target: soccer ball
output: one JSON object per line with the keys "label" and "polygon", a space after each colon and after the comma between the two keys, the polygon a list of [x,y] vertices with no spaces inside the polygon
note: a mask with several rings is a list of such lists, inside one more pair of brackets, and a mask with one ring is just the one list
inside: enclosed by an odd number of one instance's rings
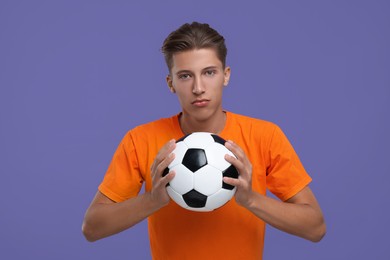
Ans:
{"label": "soccer ball", "polygon": [[176,143],[176,147],[174,151],[175,159],[164,172],[163,177],[171,170],[175,171],[176,175],[169,183],[166,188],[170,198],[183,208],[194,211],[211,211],[222,206],[232,198],[237,188],[223,182],[223,176],[238,178],[238,173],[235,167],[224,159],[225,154],[235,155],[224,146],[225,140],[214,134],[203,132],[196,132],[179,139]]}

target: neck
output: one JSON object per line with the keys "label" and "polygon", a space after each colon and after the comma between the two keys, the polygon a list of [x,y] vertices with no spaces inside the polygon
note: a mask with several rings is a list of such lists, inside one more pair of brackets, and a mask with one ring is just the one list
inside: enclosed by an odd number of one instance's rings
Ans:
{"label": "neck", "polygon": [[200,120],[194,117],[192,117],[185,113],[181,113],[179,117],[180,126],[184,134],[189,134],[195,132],[208,132],[218,134],[222,131],[225,125],[226,119],[226,114],[223,110],[216,112],[215,115],[203,120]]}

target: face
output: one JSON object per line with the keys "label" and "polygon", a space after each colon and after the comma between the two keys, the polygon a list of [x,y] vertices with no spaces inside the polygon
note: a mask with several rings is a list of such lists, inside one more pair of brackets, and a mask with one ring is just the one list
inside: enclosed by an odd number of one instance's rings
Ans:
{"label": "face", "polygon": [[224,86],[226,86],[230,77],[230,67],[223,68],[222,62],[217,57],[215,50],[211,49],[196,49],[173,54],[173,64],[170,75],[167,78],[168,85],[171,91],[177,95],[183,111],[183,117],[190,118],[200,121],[208,120],[218,113],[222,111],[222,94]]}

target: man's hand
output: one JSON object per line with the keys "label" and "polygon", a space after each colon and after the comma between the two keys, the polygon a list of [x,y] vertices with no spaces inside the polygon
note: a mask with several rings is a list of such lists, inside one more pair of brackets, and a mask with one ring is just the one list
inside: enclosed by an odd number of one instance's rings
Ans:
{"label": "man's hand", "polygon": [[155,159],[151,168],[152,180],[153,185],[151,191],[144,194],[140,194],[127,200],[116,203],[107,197],[98,190],[95,197],[87,211],[84,220],[82,228],[84,234],[88,241],[94,241],[115,234],[131,227],[152,214],[160,208],[168,204],[169,198],[165,186],[174,176],[173,171],[162,177],[164,171],[174,158],[174,154],[171,154],[175,146],[175,140],[171,140],[161,148]]}
{"label": "man's hand", "polygon": [[152,185],[151,195],[151,199],[159,205],[164,206],[168,204],[170,200],[169,196],[166,190],[166,185],[174,178],[175,174],[174,172],[170,172],[165,175],[164,171],[173,160],[174,160],[175,156],[172,152],[176,146],[175,140],[172,139],[161,148],[156,157],[151,167]]}
{"label": "man's hand", "polygon": [[242,149],[236,144],[231,141],[227,141],[225,145],[237,158],[228,155],[224,156],[226,160],[236,167],[239,173],[238,179],[224,177],[224,182],[237,187],[235,198],[237,203],[246,208],[258,217],[267,223],[276,228],[297,236],[316,242],[320,241],[325,234],[326,230],[326,226],[324,220],[321,210],[315,197],[308,186],[305,187],[291,198],[284,202],[273,199],[252,191],[252,165]]}
{"label": "man's hand", "polygon": [[237,158],[229,155],[225,155],[225,159],[234,166],[235,166],[239,174],[237,179],[234,178],[224,177],[224,182],[234,186],[238,188],[235,195],[235,199],[237,203],[245,207],[247,207],[251,202],[251,198],[253,194],[252,185],[252,165],[243,150],[236,144],[232,141],[228,140],[225,145]]}

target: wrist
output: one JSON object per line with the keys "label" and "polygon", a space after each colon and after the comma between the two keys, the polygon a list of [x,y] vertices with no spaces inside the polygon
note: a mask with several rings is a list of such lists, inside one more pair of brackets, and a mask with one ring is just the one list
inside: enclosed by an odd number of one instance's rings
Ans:
{"label": "wrist", "polygon": [[146,206],[147,204],[149,209],[150,207],[151,212],[154,212],[165,206],[167,204],[162,203],[160,199],[155,196],[152,192],[145,192],[144,195],[146,202],[145,200]]}
{"label": "wrist", "polygon": [[245,208],[251,211],[252,211],[257,208],[258,204],[259,205],[257,197],[261,194],[254,193],[256,192],[251,191],[246,197],[246,199],[241,202],[240,205]]}

